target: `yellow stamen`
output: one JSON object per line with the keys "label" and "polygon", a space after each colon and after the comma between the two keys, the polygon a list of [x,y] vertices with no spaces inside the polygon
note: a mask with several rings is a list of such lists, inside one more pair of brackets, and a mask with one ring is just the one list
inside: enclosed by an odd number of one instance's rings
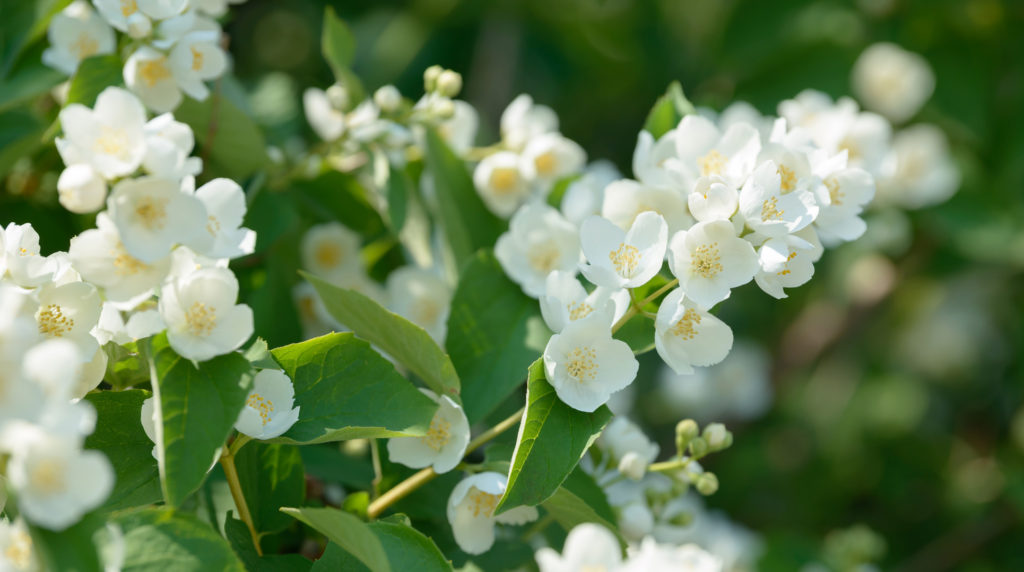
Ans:
{"label": "yellow stamen", "polygon": [[697,160],[701,171],[702,176],[720,175],[723,170],[728,159],[716,149],[713,149],[705,155]]}
{"label": "yellow stamen", "polygon": [[262,425],[266,425],[270,419],[271,414],[274,410],[273,402],[270,400],[265,398],[259,393],[253,392],[247,399],[247,405],[257,411],[261,417]]}
{"label": "yellow stamen", "polygon": [[590,347],[577,347],[568,354],[567,372],[572,378],[581,383],[585,381],[592,381],[596,376],[599,366],[596,360],[596,353],[594,349]]}
{"label": "yellow stamen", "polygon": [[216,309],[196,300],[185,313],[186,324],[188,332],[193,336],[202,337],[208,336],[212,332],[216,325]]}
{"label": "yellow stamen", "polygon": [[609,258],[615,267],[616,271],[619,275],[630,279],[636,271],[640,261],[640,255],[639,250],[635,247],[621,242],[619,246],[615,251],[609,253]]}
{"label": "yellow stamen", "polygon": [[50,304],[38,310],[37,319],[38,327],[40,333],[51,337],[61,337],[69,332],[73,329],[75,323],[74,319],[64,315],[62,308],[58,305],[54,304]]}
{"label": "yellow stamen", "polygon": [[772,197],[763,202],[761,212],[761,220],[764,222],[775,219],[780,221],[784,214],[784,210],[778,210],[778,201],[776,197]]}
{"label": "yellow stamen", "polygon": [[687,309],[684,314],[676,324],[671,328],[670,333],[677,336],[681,337],[685,340],[692,340],[697,334],[696,326],[701,323],[702,318],[696,310],[692,309]]}
{"label": "yellow stamen", "polygon": [[451,437],[450,432],[452,424],[443,418],[439,409],[432,419],[430,426],[427,433],[423,438],[423,442],[429,447],[435,451],[440,451],[443,446],[447,444]]}
{"label": "yellow stamen", "polygon": [[593,309],[590,305],[584,302],[577,303],[575,302],[569,302],[568,307],[570,320],[574,321],[585,317],[591,313]]}
{"label": "yellow stamen", "polygon": [[166,64],[166,58],[161,57],[154,59],[146,60],[139,65],[139,74],[148,87],[153,87],[161,81],[171,78],[171,73]]}
{"label": "yellow stamen", "polygon": [[712,278],[724,269],[720,261],[720,252],[717,243],[699,245],[693,252],[691,258],[691,268],[692,272],[706,278]]}

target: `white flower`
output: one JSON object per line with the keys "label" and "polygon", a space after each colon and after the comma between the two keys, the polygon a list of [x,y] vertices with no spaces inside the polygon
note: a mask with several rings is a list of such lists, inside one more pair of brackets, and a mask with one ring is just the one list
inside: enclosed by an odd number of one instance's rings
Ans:
{"label": "white flower", "polygon": [[508,276],[522,287],[524,292],[530,297],[537,298],[545,294],[547,277],[554,269],[574,273],[579,259],[579,240],[576,227],[563,218],[559,211],[543,203],[528,203],[511,218],[509,230],[498,238],[495,248],[495,255]]}
{"label": "white flower", "polygon": [[[36,572],[41,570],[35,551],[31,537],[23,519],[19,517],[12,522],[6,519],[0,519],[0,569],[11,572]],[[0,502],[0,511],[3,507]]]}
{"label": "white flower", "polygon": [[151,453],[154,459],[159,459],[159,454],[157,440],[157,432],[156,425],[157,421],[156,400],[155,396],[151,396],[143,401],[140,411],[140,422],[144,432],[149,439],[154,445]]}
{"label": "white flower", "polygon": [[38,290],[39,305],[35,315],[40,333],[49,338],[62,338],[73,342],[80,351],[80,358],[91,359],[99,344],[89,333],[98,322],[102,307],[102,301],[97,290],[92,284],[85,282],[72,282],[58,286],[49,283]]}
{"label": "white flower", "polygon": [[507,147],[517,151],[522,149],[529,141],[542,134],[558,131],[559,122],[557,116],[553,110],[547,106],[535,104],[529,95],[521,94],[514,99],[503,112],[500,121],[500,129],[502,136],[502,140]]}
{"label": "white flower", "polygon": [[226,14],[229,4],[242,4],[247,0],[191,0],[190,4],[199,11],[213,17],[218,18]]}
{"label": "white flower", "polygon": [[636,454],[646,464],[650,464],[656,459],[659,452],[659,446],[648,438],[639,427],[624,416],[616,416],[613,420],[602,432],[597,442],[602,451],[606,450],[614,460],[621,460],[631,453]]}
{"label": "white flower", "polygon": [[152,262],[144,262],[128,253],[123,244],[113,222],[106,213],[100,213],[96,220],[97,228],[88,230],[71,239],[69,254],[73,266],[84,279],[102,288],[108,300],[121,303],[129,307],[133,307],[152,294],[153,289],[157,288],[168,274],[170,266],[170,256],[165,256]]}
{"label": "white flower", "polygon": [[345,129],[345,115],[333,106],[325,91],[317,88],[307,88],[303,94],[303,105],[306,118],[313,130],[325,141],[330,142],[339,138]]}
{"label": "white flower", "polygon": [[866,229],[866,224],[859,216],[867,204],[871,202],[875,194],[875,183],[870,174],[863,170],[854,168],[839,170],[825,177],[822,190],[823,200],[819,201],[820,211],[815,221],[815,227],[823,240],[831,243],[854,240],[862,236]]}
{"label": "white flower", "polygon": [[600,215],[609,220],[625,231],[631,227],[639,214],[650,211],[659,214],[666,222],[669,234],[688,228],[695,222],[689,215],[685,196],[676,189],[649,187],[632,180],[624,179],[610,183],[604,191],[603,203]]}
{"label": "white flower", "polygon": [[739,205],[739,194],[736,189],[726,184],[723,178],[716,176],[698,178],[693,190],[687,197],[687,202],[690,213],[697,221],[702,222],[717,220],[729,220],[736,212]]}
{"label": "white flower", "polygon": [[519,155],[506,151],[501,151],[487,156],[476,166],[473,176],[475,188],[488,209],[500,217],[506,218],[512,215],[526,200],[530,195],[531,189],[525,176],[521,169],[521,163]]}
{"label": "white flower", "polygon": [[310,228],[303,237],[300,249],[303,268],[313,274],[333,282],[348,282],[348,276],[362,274],[363,270],[360,258],[360,236],[337,222],[318,224]]}
{"label": "white flower", "polygon": [[74,440],[50,434],[32,425],[18,426],[15,435],[9,436],[18,443],[7,465],[7,475],[12,487],[17,493],[18,509],[25,518],[34,524],[53,530],[60,531],[75,523],[88,511],[98,506],[111,492],[114,482],[114,471],[104,455],[96,451],[82,451]]}
{"label": "white flower", "polygon": [[935,86],[935,77],[927,61],[919,55],[905,50],[899,46],[891,43],[883,42],[871,45],[862,53],[854,65],[852,72],[852,86],[854,92],[867,108],[877,111],[896,122],[902,122],[912,117],[931,96]]}
{"label": "white flower", "polygon": [[247,305],[235,303],[238,295],[238,282],[230,270],[222,268],[203,268],[185,276],[179,277],[163,286],[159,302],[159,312],[168,326],[168,340],[172,348],[181,356],[197,361],[204,361],[216,356],[226,354],[240,347],[253,333],[253,312]]}
{"label": "white flower", "polygon": [[722,572],[723,568],[722,561],[694,544],[687,544],[680,546],[672,544],[660,544],[653,538],[648,537],[643,540],[638,549],[631,550],[625,566],[621,570],[632,572],[648,572],[654,570],[671,570],[679,572]]}
{"label": "white flower", "polygon": [[729,186],[739,187],[755,167],[755,161],[761,147],[759,132],[753,126],[743,123],[732,125],[723,133],[711,121],[697,115],[688,115],[680,122],[675,138],[679,169],[685,175],[688,186],[682,190],[687,193],[693,190],[693,185],[699,177],[716,175],[722,177]]}
{"label": "white flower", "polygon": [[241,227],[246,211],[245,193],[239,185],[230,179],[218,178],[207,182],[195,192],[195,197],[199,199],[205,207],[207,215],[207,222],[205,229],[212,239],[212,245],[202,253],[213,258],[235,258],[252,253],[255,247],[256,236],[254,231]]}
{"label": "white flower", "polygon": [[538,519],[538,513],[535,507],[522,506],[511,509],[498,516],[494,516],[494,509],[507,487],[507,476],[494,472],[482,472],[465,478],[457,484],[448,500],[447,507],[447,516],[458,546],[467,554],[480,554],[487,551],[494,543],[494,524],[522,524]]}
{"label": "white flower", "polygon": [[202,101],[209,97],[209,90],[204,82],[221,76],[227,65],[227,56],[217,43],[220,37],[219,31],[198,30],[189,33],[176,43],[168,56],[168,63],[178,87],[192,98]]}
{"label": "white flower", "polygon": [[818,214],[819,209],[811,192],[796,186],[796,175],[787,167],[769,160],[759,165],[744,185],[739,195],[739,210],[750,228],[765,235],[776,237],[798,231],[810,225]]}
{"label": "white flower", "polygon": [[125,64],[123,73],[126,86],[139,97],[146,107],[158,113],[170,112],[182,102],[182,94],[167,55],[148,46],[144,45],[130,55]]}
{"label": "white flower", "polygon": [[749,282],[759,269],[757,256],[749,242],[737,237],[733,224],[729,221],[698,222],[690,230],[677,233],[671,238],[669,262],[672,272],[679,280],[679,284],[688,297],[704,309],[709,309],[729,296],[730,289]]}
{"label": "white flower", "polygon": [[621,178],[619,171],[612,163],[606,160],[599,160],[588,165],[581,176],[569,184],[563,197],[560,208],[567,220],[578,225],[588,216],[600,214],[604,198],[604,191],[608,184]]}
{"label": "white flower", "polygon": [[691,190],[692,180],[677,155],[676,142],[678,135],[678,130],[674,129],[666,133],[656,141],[650,133],[646,131],[640,132],[632,160],[632,167],[635,177],[646,186],[669,189],[685,194]]}
{"label": "white flower", "polygon": [[558,133],[544,133],[529,140],[520,157],[522,174],[529,180],[547,187],[562,178],[580,171],[586,162],[586,153],[578,144]]}
{"label": "white flower", "polygon": [[624,314],[629,305],[629,292],[623,289],[615,290],[599,286],[589,294],[576,278],[575,272],[555,271],[550,273],[545,281],[545,293],[539,298],[542,315],[551,332],[559,333],[569,323],[586,317],[595,312],[606,314],[608,323],[614,323]]}
{"label": "white flower", "polygon": [[479,121],[479,117],[475,108],[467,102],[459,100],[453,100],[454,112],[451,117],[440,121],[437,126],[437,131],[455,153],[461,155],[471,148],[476,137]]}
{"label": "white flower", "polygon": [[56,265],[50,260],[40,255],[39,236],[30,224],[17,225],[11,222],[5,229],[2,243],[5,253],[4,260],[6,268],[8,278],[17,285],[24,287],[33,287],[38,286],[51,280],[56,269]]}
{"label": "white flower", "polygon": [[440,396],[429,390],[420,387],[421,392],[438,404],[438,409],[432,419],[426,435],[422,437],[405,437],[388,439],[387,447],[390,460],[414,468],[432,467],[436,473],[441,474],[452,470],[462,459],[470,439],[470,428],[468,420],[462,408],[447,396]]}
{"label": "white flower", "polygon": [[107,188],[106,181],[88,164],[82,163],[68,166],[61,174],[57,182],[58,197],[60,204],[70,211],[81,214],[94,212],[99,210],[104,206],[107,195]]}
{"label": "white flower", "polygon": [[42,61],[45,65],[70,75],[74,74],[81,60],[91,56],[112,53],[116,46],[116,42],[114,32],[107,23],[95,13],[86,1],[74,1],[51,19],[47,34],[50,46],[45,49],[42,55]]}
{"label": "white flower", "polygon": [[659,308],[655,324],[655,346],[662,359],[678,374],[691,373],[694,366],[707,366],[715,364],[723,360],[731,349],[733,342],[733,335],[729,326],[716,317],[684,298],[684,289],[680,288],[673,291],[666,297]]}
{"label": "white flower", "polygon": [[202,160],[197,157],[189,157],[194,147],[194,134],[188,125],[175,120],[172,114],[166,113],[151,119],[144,127],[146,151],[142,161],[142,166],[148,173],[166,178],[178,178],[198,175],[202,168]]}
{"label": "white flower", "polygon": [[605,218],[593,216],[584,221],[580,229],[580,242],[587,262],[579,268],[587,278],[596,285],[614,289],[637,287],[647,282],[661,270],[667,244],[667,224],[660,214],[648,211],[639,214],[626,232]]}
{"label": "white flower", "polygon": [[650,534],[654,528],[655,524],[654,516],[650,508],[643,502],[634,502],[622,506],[618,512],[618,523],[620,530],[624,537],[631,540],[639,540]]}
{"label": "white flower", "polygon": [[561,554],[551,548],[545,547],[537,551],[535,556],[541,572],[580,572],[588,570],[614,571],[619,569],[622,559],[618,540],[614,534],[602,526],[591,523],[583,523],[574,527],[566,537]]}
{"label": "white flower", "polygon": [[898,132],[894,138],[890,157],[891,173],[879,180],[879,199],[907,208],[916,209],[941,203],[949,199],[958,190],[961,180],[961,175],[951,155],[945,134],[935,126],[927,124],[918,124]]}
{"label": "white flower", "polygon": [[143,262],[152,263],[168,255],[175,244],[195,245],[201,250],[205,250],[201,245],[209,244],[212,239],[201,221],[206,221],[208,216],[203,203],[194,196],[182,192],[177,181],[154,177],[142,177],[120,181],[114,188],[107,202],[109,215],[117,229],[126,252]]}
{"label": "white flower", "polygon": [[783,289],[797,287],[810,280],[814,272],[814,262],[821,256],[822,248],[812,228],[806,229],[801,233],[768,239],[759,247],[758,254],[760,269],[754,279],[759,287],[768,294],[779,299],[787,297]]}
{"label": "white flower", "polygon": [[639,365],[627,343],[611,338],[610,325],[600,313],[567,324],[561,332],[552,336],[545,347],[543,357],[547,379],[563,402],[577,410],[591,412],[607,402],[611,394],[626,387],[635,379]]}
{"label": "white flower", "polygon": [[386,285],[390,308],[397,313],[423,328],[429,333],[434,340],[443,345],[446,333],[452,293],[447,283],[433,272],[412,266],[407,266],[395,270],[388,276]]}
{"label": "white flower", "polygon": [[140,165],[145,153],[144,127],[146,120],[145,110],[137,98],[125,89],[109,87],[99,94],[93,109],[80,104],[71,104],[60,111],[59,118],[65,137],[57,147],[65,146],[61,154],[68,165],[80,162],[88,163],[103,177],[110,179],[132,174]]}
{"label": "white flower", "polygon": [[25,353],[22,363],[23,377],[42,389],[46,399],[56,402],[69,400],[83,369],[83,357],[77,344],[67,339],[56,337],[37,344]]}
{"label": "white flower", "polygon": [[240,432],[255,439],[269,439],[280,436],[290,429],[299,418],[300,407],[294,407],[294,390],[292,382],[284,372],[271,369],[263,369],[254,377],[254,386],[247,397],[245,406],[240,413],[234,427]]}

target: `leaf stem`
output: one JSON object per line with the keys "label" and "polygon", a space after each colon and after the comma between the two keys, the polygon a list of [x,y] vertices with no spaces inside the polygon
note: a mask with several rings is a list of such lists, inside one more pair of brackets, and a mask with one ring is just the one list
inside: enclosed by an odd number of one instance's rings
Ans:
{"label": "leaf stem", "polygon": [[648,466],[648,471],[653,472],[670,472],[676,470],[685,468],[691,460],[688,456],[681,459],[675,459],[652,464]]}
{"label": "leaf stem", "polygon": [[254,525],[251,514],[245,500],[234,461],[234,457],[237,452],[250,438],[240,434],[232,444],[224,449],[220,459],[228,484],[240,518],[246,525],[250,532],[255,549],[259,556],[263,555],[259,540],[260,536]]}
{"label": "leaf stem", "polygon": [[630,290],[631,300],[631,304],[623,316],[613,325],[611,330],[613,334],[628,322],[631,318],[640,313],[649,314],[642,309],[648,304],[653,301],[666,292],[678,285],[679,279],[673,279],[651,294],[637,303],[633,297],[633,289]]}
{"label": "leaf stem", "polygon": [[466,454],[467,455],[496,437],[513,426],[518,424],[521,420],[525,412],[525,406],[518,411],[474,439],[467,445]]}

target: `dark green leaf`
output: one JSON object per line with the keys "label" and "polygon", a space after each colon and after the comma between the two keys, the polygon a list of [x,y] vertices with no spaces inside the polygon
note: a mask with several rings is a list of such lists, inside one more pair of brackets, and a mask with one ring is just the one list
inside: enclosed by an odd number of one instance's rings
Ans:
{"label": "dark green leaf", "polygon": [[39,560],[42,570],[53,570],[83,572],[99,572],[103,569],[95,539],[96,531],[103,528],[103,521],[95,514],[89,514],[73,525],[62,531],[57,532],[38,527],[29,527],[34,549]]}
{"label": "dark green leaf", "polygon": [[40,120],[31,114],[21,110],[13,110],[0,114],[0,179],[4,178],[9,171],[19,159],[30,155],[41,146],[41,138],[46,129]]}
{"label": "dark green leaf", "polygon": [[89,57],[81,61],[77,70],[71,79],[66,104],[79,103],[92,108],[98,95],[106,88],[112,86],[118,86],[123,84],[122,73],[122,63],[120,57],[115,54],[108,54]]}
{"label": "dark green leaf", "polygon": [[224,522],[224,530],[225,536],[233,549],[240,558],[246,569],[251,572],[309,572],[313,563],[300,554],[283,554],[259,556],[255,550],[250,532],[244,523],[229,514]]}
{"label": "dark green leaf", "polygon": [[350,333],[333,333],[304,342],[275,349],[272,354],[293,381],[295,392],[295,404],[301,408],[298,422],[277,441],[306,444],[345,439],[424,435],[438,406],[397,372],[392,364],[371,348],[369,344]]}
{"label": "dark green leaf", "polygon": [[291,523],[291,519],[278,510],[283,506],[294,506],[302,504],[305,499],[305,481],[304,470],[298,448],[294,446],[253,442],[243,447],[236,455],[235,462],[244,496],[257,531],[261,533],[277,532],[285,528]]}
{"label": "dark green leaf", "polygon": [[282,508],[281,510],[320,532],[333,542],[337,544],[373,572],[390,572],[391,568],[387,555],[381,542],[368,525],[356,517],[340,510],[328,508]]}
{"label": "dark green leaf", "polygon": [[527,387],[527,405],[509,475],[508,486],[494,514],[522,505],[534,506],[550,498],[576,466],[580,459],[612,417],[611,411],[604,405],[591,414],[575,410],[561,401],[545,378],[543,361],[539,359],[530,366]]}
{"label": "dark green leaf", "polygon": [[224,443],[238,417],[252,383],[252,365],[237,352],[210,359],[196,367],[192,362],[177,355],[167,342],[165,333],[153,338],[151,351],[154,362],[163,423],[163,464],[161,468],[161,481],[165,502],[175,507],[200,486],[216,457],[216,452]]}
{"label": "dark green leaf", "polygon": [[526,370],[542,351],[551,334],[543,323],[537,302],[523,294],[521,288],[508,279],[491,252],[478,252],[465,267],[453,298],[448,322],[446,346],[462,382],[462,395],[465,411],[471,423],[484,418],[504,399],[524,382]]}
{"label": "dark green leaf", "polygon": [[614,338],[621,340],[627,343],[636,355],[645,353],[655,348],[654,336],[655,330],[654,319],[647,316],[638,314],[630,319],[614,334]]}
{"label": "dark green leaf", "polygon": [[165,508],[149,508],[117,516],[113,521],[120,526],[124,534],[124,572],[144,571],[175,572],[218,570],[243,572],[245,568],[226,540],[207,524],[199,520],[195,516]]}
{"label": "dark green leaf", "polygon": [[353,291],[337,287],[314,276],[302,273],[313,285],[322,299],[329,313],[360,337],[374,344],[423,379],[424,383],[438,394],[447,395],[456,401],[460,400],[460,381],[451,360],[422,328],[391,312],[366,296]]}
{"label": "dark green leaf", "polygon": [[355,53],[356,44],[355,39],[348,27],[337,15],[333,7],[328,5],[325,10],[324,14],[321,44],[322,53],[336,75],[340,75],[343,70],[348,70],[351,66]]}
{"label": "dark green leaf", "polygon": [[296,195],[314,216],[321,219],[340,222],[345,226],[367,236],[381,232],[384,224],[377,211],[371,204],[367,191],[353,176],[335,171],[329,171],[309,180],[300,180],[293,183],[294,188],[299,191]]}
{"label": "dark green leaf", "polygon": [[151,394],[143,390],[124,391],[104,391],[88,393],[85,398],[95,409],[97,416],[95,430],[85,441],[85,448],[100,451],[105,454],[113,466],[115,473],[115,485],[103,508],[107,510],[113,510],[151,504],[161,499],[159,475],[156,459],[152,455],[154,445],[145,434],[141,422],[141,404]]}
{"label": "dark green leaf", "polygon": [[[385,552],[392,570],[427,571],[451,571],[452,567],[433,541],[408,525],[397,522],[378,521],[365,525],[379,541]],[[320,560],[314,565],[313,570],[335,570],[360,571],[369,569],[341,546],[331,543]]]}
{"label": "dark green leaf", "polygon": [[391,228],[394,234],[398,234],[401,230],[405,222],[406,213],[410,192],[410,188],[412,184],[404,170],[391,165],[388,180],[387,191],[388,213]]}
{"label": "dark green leaf", "polygon": [[567,532],[579,524],[589,522],[601,525],[618,535],[617,520],[604,492],[592,477],[577,467],[550,498],[543,502],[543,506]]}
{"label": "dark green leaf", "polygon": [[64,80],[66,76],[62,73],[45,66],[39,62],[35,62],[30,65],[21,66],[9,78],[4,81],[4,89],[0,91],[0,110],[5,110],[27,100],[47,92]]}
{"label": "dark green leaf", "polygon": [[440,136],[434,130],[427,130],[426,143],[426,164],[434,178],[437,197],[437,205],[447,238],[459,268],[479,249],[493,246],[506,225],[487,209],[476,192],[474,184],[464,162],[454,154]]}
{"label": "dark green leaf", "polygon": [[177,120],[186,123],[193,129],[197,143],[204,149],[196,154],[206,158],[207,164],[203,166],[205,174],[223,175],[238,180],[244,179],[267,165],[266,145],[262,132],[253,119],[229,100],[216,92],[202,102],[186,97],[174,113]]}
{"label": "dark green leaf", "polygon": [[650,112],[645,122],[644,129],[653,135],[656,140],[667,132],[675,128],[684,116],[694,113],[694,107],[685,96],[679,82],[672,82],[669,86],[667,92],[659,98]]}

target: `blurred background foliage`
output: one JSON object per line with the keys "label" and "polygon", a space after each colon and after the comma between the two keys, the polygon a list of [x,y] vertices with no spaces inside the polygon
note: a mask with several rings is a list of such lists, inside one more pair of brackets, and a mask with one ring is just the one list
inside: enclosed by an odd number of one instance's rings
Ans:
{"label": "blurred background foliage", "polygon": [[[1024,173],[1024,3],[1017,0],[730,0],[424,0],[410,1],[330,1],[358,39],[354,69],[369,91],[390,82],[413,99],[422,91],[422,69],[436,63],[463,73],[464,97],[481,111],[480,144],[497,140],[497,118],[510,100],[523,91],[559,112],[563,133],[587,148],[591,159],[609,158],[627,175],[638,131],[652,104],[671,81],[679,79],[692,102],[717,109],[741,99],[770,114],[778,102],[810,87],[838,96],[850,93],[849,68],[866,45],[890,40],[929,59],[938,79],[935,94],[915,120],[938,124],[947,132],[964,179],[960,192],[944,205],[908,213],[879,211],[869,218],[869,235],[824,256],[814,281],[776,302],[751,285],[738,290],[720,312],[739,337],[755,341],[771,355],[772,408],[760,419],[729,425],[736,433],[735,447],[707,463],[723,484],[707,503],[764,536],[763,570],[791,570],[816,559],[840,568],[864,558],[888,570],[1024,570],[1024,360]],[[257,118],[271,145],[297,150],[313,139],[300,108],[302,89],[328,86],[333,78],[318,49],[324,1],[251,0],[233,9],[225,26],[235,64],[234,76],[223,80],[220,92]],[[322,218],[322,189],[309,185],[294,190],[310,198],[308,212],[265,192],[250,207],[248,225],[260,233],[258,254],[239,263],[244,298],[256,309],[258,333],[277,346],[301,338],[290,297],[303,218]],[[44,252],[66,247],[67,239],[92,223],[57,207],[53,188],[61,162],[52,151],[8,172],[0,202],[0,222],[32,222],[44,239]],[[700,418],[700,411],[659,411],[655,390],[659,359],[643,359],[632,416],[672,451],[672,426],[685,414]],[[331,199],[329,210],[369,236],[382,232],[382,222],[359,200]],[[377,279],[402,261],[393,244],[371,242],[364,254],[375,263]],[[308,469],[353,478],[335,466],[309,458]]]}

